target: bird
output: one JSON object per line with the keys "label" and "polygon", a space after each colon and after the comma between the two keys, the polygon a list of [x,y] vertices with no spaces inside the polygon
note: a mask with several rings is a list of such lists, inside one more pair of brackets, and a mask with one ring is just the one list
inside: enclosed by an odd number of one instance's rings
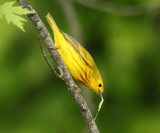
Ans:
{"label": "bird", "polygon": [[69,34],[65,33],[59,29],[50,13],[49,12],[46,16],[46,18],[49,24],[53,31],[54,37],[54,41],[55,45],[51,47],[50,48],[58,51],[62,59],[68,70],[73,78],[73,79],[89,88],[100,96],[101,100],[95,119],[96,119],[97,115],[100,110],[104,100],[102,94],[104,90],[104,87],[103,80],[99,71],[92,57],[89,52],[72,37]]}

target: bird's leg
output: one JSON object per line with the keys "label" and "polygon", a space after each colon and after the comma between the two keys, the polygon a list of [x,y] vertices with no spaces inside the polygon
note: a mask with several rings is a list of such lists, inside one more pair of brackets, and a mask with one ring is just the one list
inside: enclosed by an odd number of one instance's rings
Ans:
{"label": "bird's leg", "polygon": [[75,87],[79,90],[77,90],[80,94],[81,90],[76,84]]}
{"label": "bird's leg", "polygon": [[52,46],[51,45],[50,49],[56,50],[60,48],[60,46],[54,46],[56,45]]}

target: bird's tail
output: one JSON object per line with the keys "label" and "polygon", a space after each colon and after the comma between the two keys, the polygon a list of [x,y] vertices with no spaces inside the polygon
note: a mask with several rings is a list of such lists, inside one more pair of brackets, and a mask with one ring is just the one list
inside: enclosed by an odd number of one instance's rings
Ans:
{"label": "bird's tail", "polygon": [[62,33],[59,29],[54,20],[50,14],[49,12],[46,17],[46,18],[52,29],[54,34],[54,37],[55,45],[57,45],[56,41],[57,42],[60,40],[64,40],[64,37]]}
{"label": "bird's tail", "polygon": [[54,32],[58,30],[59,30],[54,20],[50,14],[49,12],[46,17],[47,20],[51,27]]}

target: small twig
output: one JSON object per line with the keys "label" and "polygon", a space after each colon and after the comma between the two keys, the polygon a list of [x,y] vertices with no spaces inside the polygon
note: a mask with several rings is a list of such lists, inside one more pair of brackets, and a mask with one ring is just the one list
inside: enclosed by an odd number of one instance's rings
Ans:
{"label": "small twig", "polygon": [[42,43],[40,39],[40,36],[38,36],[38,40],[39,42],[40,48],[45,59],[51,70],[57,77],[62,79],[63,75],[63,73],[62,69],[59,69],[60,74],[57,73],[54,68],[52,64],[48,58],[44,49]]}

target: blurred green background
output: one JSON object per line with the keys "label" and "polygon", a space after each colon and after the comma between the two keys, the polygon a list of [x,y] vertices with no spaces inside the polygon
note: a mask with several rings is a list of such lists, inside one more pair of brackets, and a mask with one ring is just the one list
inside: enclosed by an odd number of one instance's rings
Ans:
{"label": "blurred green background", "polygon": [[[160,133],[160,1],[158,0],[93,0],[50,0],[42,1],[36,0],[32,1],[30,0],[30,4],[34,7],[52,35],[52,32],[44,16],[50,12],[61,30],[71,35],[85,47],[92,55],[103,77],[105,87],[104,96],[105,101],[96,121],[101,133]],[[25,25],[26,32],[24,33],[12,24],[7,24],[6,19],[0,19],[0,133],[87,133],[88,129],[79,109],[72,96],[67,89],[64,81],[58,79],[52,73],[45,61],[39,47],[37,37],[39,34],[28,18],[24,16],[28,21]],[[94,117],[100,100],[97,95],[87,88],[80,86],[83,95],[91,109]],[[1,0],[0,5],[1,5],[8,0]]]}

